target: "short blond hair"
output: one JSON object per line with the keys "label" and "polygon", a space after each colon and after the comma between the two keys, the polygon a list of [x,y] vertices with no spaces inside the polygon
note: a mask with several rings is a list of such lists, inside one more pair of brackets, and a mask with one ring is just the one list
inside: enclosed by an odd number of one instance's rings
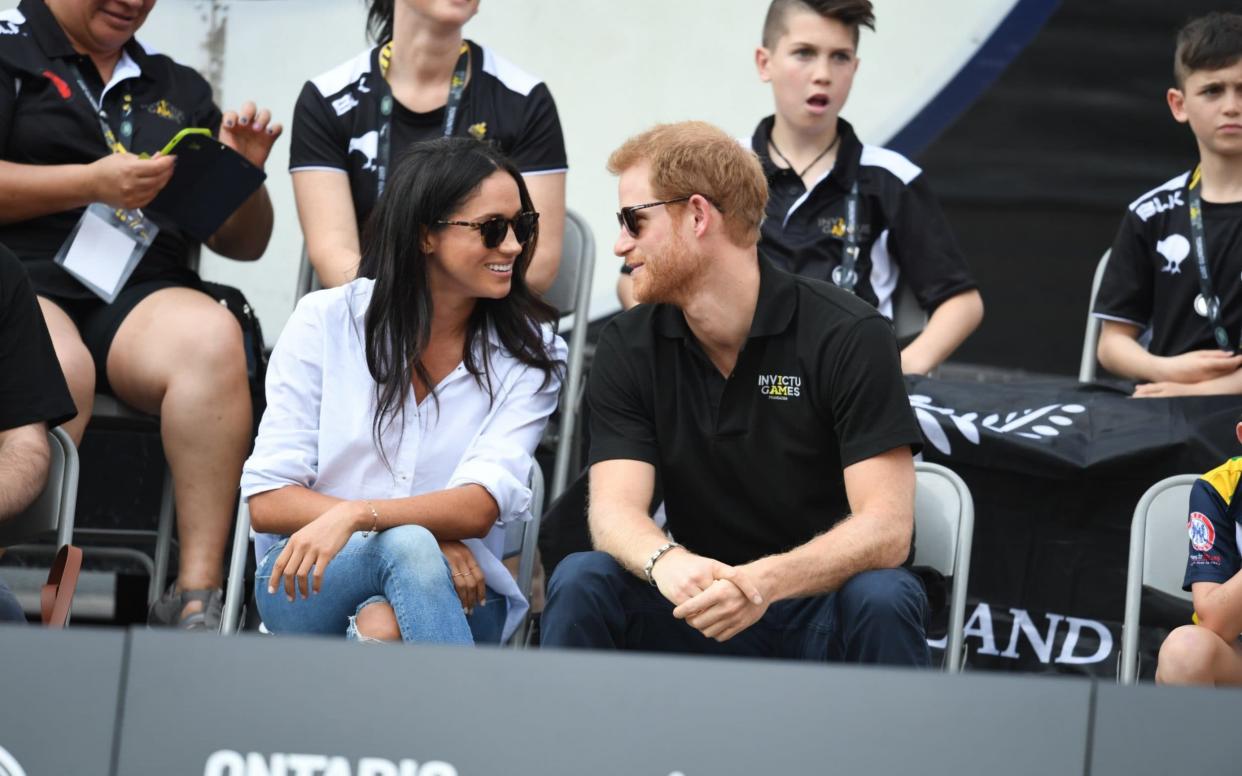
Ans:
{"label": "short blond hair", "polygon": [[768,196],[767,181],[757,157],[735,139],[713,125],[698,120],[672,124],[660,124],[628,140],[612,153],[608,161],[608,171],[617,175],[645,161],[650,165],[650,184],[656,197],[662,199],[701,194],[722,211],[726,233],[732,242],[742,247],[750,247],[757,243]]}

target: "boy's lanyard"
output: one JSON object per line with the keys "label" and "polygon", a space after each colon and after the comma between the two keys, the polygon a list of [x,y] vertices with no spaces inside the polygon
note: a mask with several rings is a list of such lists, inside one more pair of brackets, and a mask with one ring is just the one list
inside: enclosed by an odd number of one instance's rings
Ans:
{"label": "boy's lanyard", "polygon": [[[391,60],[393,44],[390,40],[381,49],[379,55],[379,63],[383,93],[378,106],[377,174],[377,196],[383,193],[386,184],[390,154],[393,99],[386,80]],[[469,70],[471,58],[469,44],[463,40],[451,80],[450,89],[445,109],[443,136],[448,137],[452,135],[463,94]]]}
{"label": "boy's lanyard", "polygon": [[[116,136],[106,119],[106,113],[102,105],[102,97],[97,101],[76,64],[69,62],[68,66],[81,92],[88,101],[99,123],[104,140],[112,153],[126,153],[127,149]],[[131,93],[127,92],[122,97],[122,121],[121,128],[122,134],[128,137],[132,134],[132,125],[130,121],[133,104]]]}
{"label": "boy's lanyard", "polygon": [[858,220],[859,190],[857,180],[852,185],[846,200],[846,224],[842,263],[833,269],[832,278],[834,284],[850,293],[854,293],[858,278],[856,270],[857,259],[859,251],[858,240]]}
{"label": "boy's lanyard", "polygon": [[1201,182],[1201,169],[1197,166],[1191,176],[1187,186],[1188,207],[1191,229],[1192,243],[1199,277],[1201,297],[1204,301],[1205,311],[1217,345],[1221,350],[1234,351],[1227,333],[1221,322],[1219,299],[1213,293],[1211,276],[1208,268],[1204,226],[1202,217]]}

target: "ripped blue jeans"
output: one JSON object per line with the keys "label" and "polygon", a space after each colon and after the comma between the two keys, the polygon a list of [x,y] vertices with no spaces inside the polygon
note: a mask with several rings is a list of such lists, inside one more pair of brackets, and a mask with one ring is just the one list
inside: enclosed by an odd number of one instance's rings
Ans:
{"label": "ripped blue jeans", "polygon": [[372,603],[387,601],[394,610],[403,641],[448,644],[499,643],[507,609],[504,598],[488,588],[485,606],[477,606],[469,617],[464,613],[445,559],[434,536],[421,526],[405,525],[367,536],[356,532],[327,566],[319,593],[289,601],[282,584],[274,594],[267,591],[272,569],[288,539],[272,546],[257,567],[254,596],[265,627],[273,633],[344,635],[353,640],[361,640],[353,622],[359,610]]}

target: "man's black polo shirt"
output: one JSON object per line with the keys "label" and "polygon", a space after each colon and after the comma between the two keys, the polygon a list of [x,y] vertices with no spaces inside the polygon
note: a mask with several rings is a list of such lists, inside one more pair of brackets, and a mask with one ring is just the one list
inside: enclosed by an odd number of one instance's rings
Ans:
{"label": "man's black polo shirt", "polygon": [[53,427],[77,415],[76,406],[70,394],[34,293],[22,264],[10,251],[0,244],[0,432],[42,421]]}
{"label": "man's black polo shirt", "polygon": [[640,305],[610,321],[601,335],[589,381],[591,420],[591,464],[614,459],[638,460],[654,465],[662,484],[669,526],[677,540],[693,551],[733,565],[791,549],[825,531],[850,512],[843,481],[843,468],[899,446],[919,447],[921,439],[900,374],[898,350],[889,322],[855,296],[825,283],[792,275],[760,259],[760,291],[750,334],[730,378],[723,377],[700,348],[679,309],[669,305]]}
{"label": "man's black polo shirt", "polygon": [[847,195],[856,180],[859,187],[859,253],[857,261],[858,295],[891,319],[893,295],[899,283],[909,285],[922,307],[930,312],[952,296],[977,287],[958,244],[920,168],[895,151],[861,143],[849,123],[839,118],[840,144],[835,167],[809,190],[794,171],[774,165],[769,154],[769,141],[774,121],[770,116],[759,123],[749,144],[760,160],[769,183],[769,198],[761,231],[760,252],[784,270],[830,282],[832,270],[842,262]]}
{"label": "man's black polo shirt", "polygon": [[[82,92],[72,69],[75,65],[96,99],[105,87],[90,58],[77,54],[43,0],[22,0],[18,8],[0,12],[0,160],[29,165],[89,164],[111,153],[89,99]],[[103,104],[111,128],[126,149],[136,154],[158,152],[183,127],[206,127],[217,135],[222,115],[213,102],[210,87],[199,74],[163,55],[152,53],[133,38],[126,45]],[[0,226],[0,239],[26,263],[37,292],[71,298],[93,298],[92,293],[51,261],[82,214],[81,208]],[[157,278],[186,278],[186,259],[192,241],[159,212],[148,209],[147,213],[162,229],[129,280],[129,285]],[[132,107],[128,112],[131,133],[123,133],[124,101],[129,95]]]}

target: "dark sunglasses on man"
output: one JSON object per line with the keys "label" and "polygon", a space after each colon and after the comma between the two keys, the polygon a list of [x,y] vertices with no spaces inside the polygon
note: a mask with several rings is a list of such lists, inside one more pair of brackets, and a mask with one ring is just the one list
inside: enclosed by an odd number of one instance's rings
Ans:
{"label": "dark sunglasses on man", "polygon": [[[685,201],[690,199],[693,195],[686,195],[676,198],[624,207],[616,214],[619,225],[633,238],[639,238],[639,225],[635,214],[638,210]],[[705,197],[717,210],[723,213],[723,209],[709,198]]]}
{"label": "dark sunglasses on man", "polygon": [[439,220],[436,225],[448,225],[469,227],[479,231],[485,248],[492,249],[499,247],[504,240],[511,226],[517,242],[524,246],[531,240],[535,233],[540,213],[533,211],[523,211],[510,220],[499,215],[479,222]]}

